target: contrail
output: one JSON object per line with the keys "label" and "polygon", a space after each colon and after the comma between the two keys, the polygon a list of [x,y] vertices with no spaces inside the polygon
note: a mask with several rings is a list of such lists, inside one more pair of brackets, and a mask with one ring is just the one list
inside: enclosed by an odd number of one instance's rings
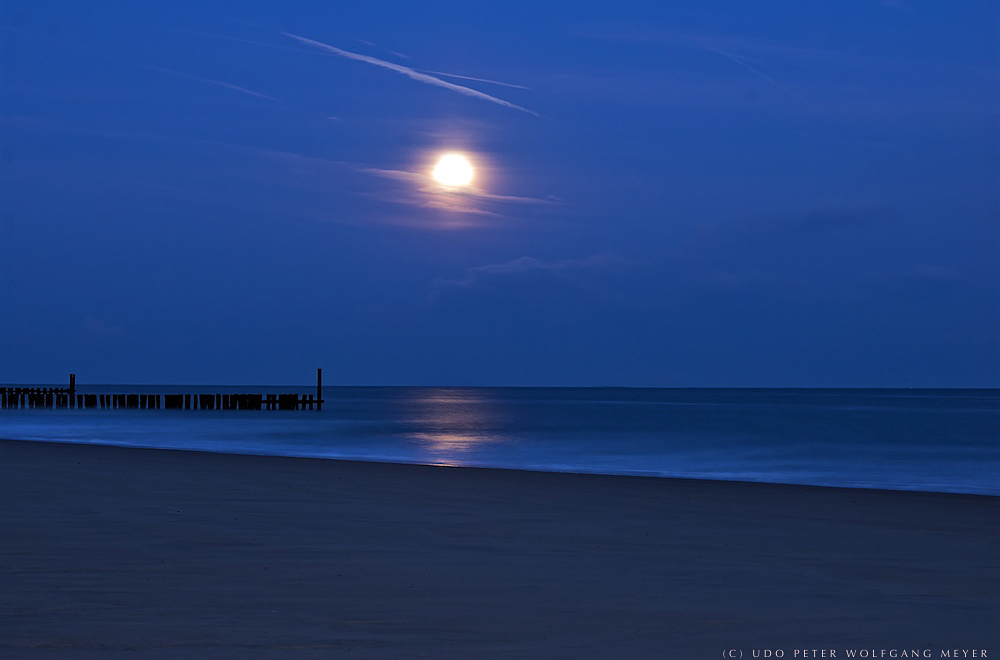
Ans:
{"label": "contrail", "polygon": [[165,68],[149,66],[150,69],[195,80],[221,86],[236,91],[256,97],[274,101],[279,101],[279,99],[260,93],[250,89],[233,84],[197,76]]}
{"label": "contrail", "polygon": [[402,74],[417,81],[451,90],[464,95],[489,101],[504,106],[525,112],[537,116],[541,116],[528,109],[470,88],[445,81],[431,75],[419,72],[409,67],[385,61],[380,59],[343,50],[327,44],[285,32],[284,35],[309,45],[322,49],[340,56],[379,66]]}
{"label": "contrail", "polygon": [[410,56],[400,52],[386,49],[371,41],[363,39],[358,39],[359,42],[374,48],[377,48],[385,51],[401,59],[410,60]]}
{"label": "contrail", "polygon": [[744,58],[729,52],[716,48],[708,46],[704,46],[706,49],[719,54],[727,58],[745,68],[752,73],[776,87],[797,98],[808,103],[811,101],[796,91],[777,81],[753,66]]}
{"label": "contrail", "polygon": [[470,80],[492,84],[513,88],[522,89],[530,89],[522,85],[502,82],[489,79],[460,75],[437,71],[427,71],[427,73],[454,78]]}

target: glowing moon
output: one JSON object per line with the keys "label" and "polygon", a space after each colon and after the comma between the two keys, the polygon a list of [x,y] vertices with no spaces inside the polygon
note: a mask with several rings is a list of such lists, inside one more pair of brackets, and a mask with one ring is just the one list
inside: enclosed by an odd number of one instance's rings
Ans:
{"label": "glowing moon", "polygon": [[450,187],[461,187],[469,185],[472,181],[475,173],[472,165],[464,155],[456,153],[450,153],[442,156],[438,161],[432,172],[433,178],[440,184]]}

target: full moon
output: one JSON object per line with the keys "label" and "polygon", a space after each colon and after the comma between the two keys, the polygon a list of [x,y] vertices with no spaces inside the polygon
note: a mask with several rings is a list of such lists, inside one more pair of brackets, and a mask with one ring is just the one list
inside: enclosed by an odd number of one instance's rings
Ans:
{"label": "full moon", "polygon": [[464,155],[456,153],[451,153],[441,156],[433,170],[432,175],[436,182],[449,187],[460,187],[469,185],[474,177],[474,168]]}

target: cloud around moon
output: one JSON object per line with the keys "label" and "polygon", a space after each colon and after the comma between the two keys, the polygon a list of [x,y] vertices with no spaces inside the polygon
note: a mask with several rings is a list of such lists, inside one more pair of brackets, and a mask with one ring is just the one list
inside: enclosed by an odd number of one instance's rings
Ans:
{"label": "cloud around moon", "polygon": [[499,213],[489,207],[497,208],[497,205],[513,204],[524,205],[557,205],[561,201],[554,198],[541,198],[493,194],[471,186],[463,187],[459,189],[449,188],[438,183],[431,176],[421,173],[402,170],[371,168],[360,168],[360,172],[408,184],[411,188],[411,192],[381,198],[385,201],[401,204],[450,211],[450,212],[505,217],[503,213]]}

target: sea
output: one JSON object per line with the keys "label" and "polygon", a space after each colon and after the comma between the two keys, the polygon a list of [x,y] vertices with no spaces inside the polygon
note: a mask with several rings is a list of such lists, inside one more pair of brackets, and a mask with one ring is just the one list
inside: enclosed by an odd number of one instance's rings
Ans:
{"label": "sea", "polygon": [[[1000,495],[1000,389],[698,389],[430,387],[325,387],[322,411],[252,411],[49,409],[0,410],[0,438],[262,455],[274,455],[449,466],[797,484],[843,487]],[[79,393],[313,393],[311,387],[116,386],[77,387]]]}

